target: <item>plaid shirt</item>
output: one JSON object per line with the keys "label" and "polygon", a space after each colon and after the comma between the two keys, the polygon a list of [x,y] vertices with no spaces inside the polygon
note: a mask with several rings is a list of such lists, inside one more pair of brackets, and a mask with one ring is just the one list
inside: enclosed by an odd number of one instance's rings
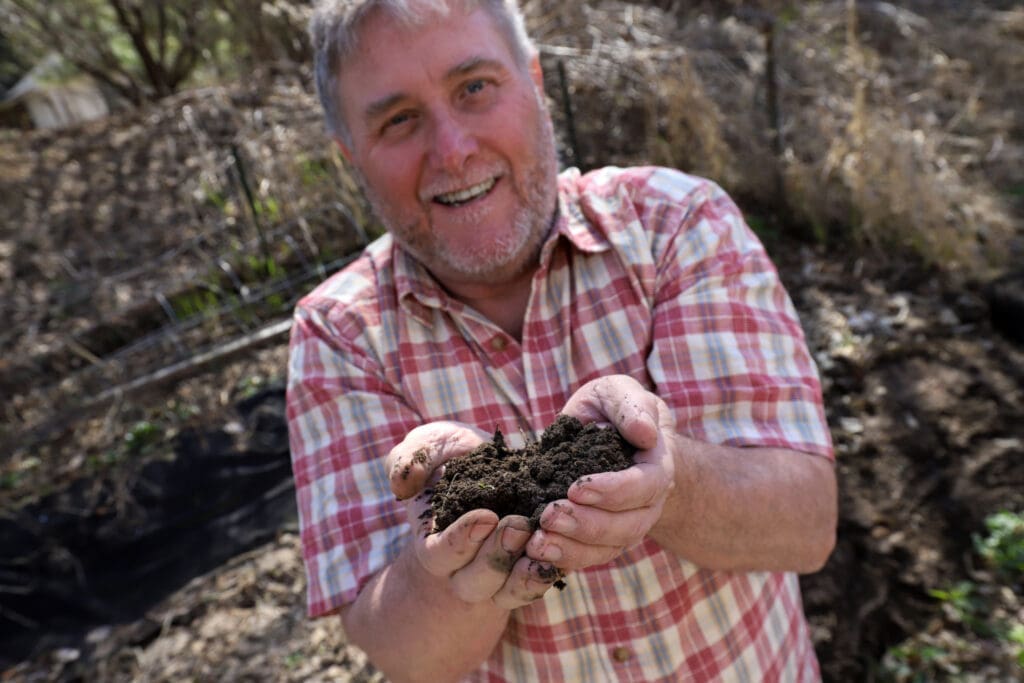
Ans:
{"label": "plaid shirt", "polygon": [[[559,177],[559,218],[543,248],[520,343],[473,310],[448,296],[424,269],[386,235],[371,245],[357,262],[327,280],[298,305],[292,334],[288,413],[311,617],[327,614],[354,600],[366,581],[395,558],[410,535],[403,507],[392,495],[383,466],[385,455],[415,426],[435,420],[459,420],[492,431],[499,426],[512,446],[523,446],[522,431],[536,437],[584,382],[609,374],[631,374],[675,409],[680,432],[699,440],[736,446],[777,446],[833,458],[816,370],[807,351],[797,316],[771,262],[729,198],[711,182],[660,168],[606,169],[583,176],[573,168]],[[550,590],[542,600],[514,611],[501,641],[470,681],[816,680],[819,676],[795,574],[714,572],[701,569],[647,541],[610,563],[572,574],[564,591]]]}

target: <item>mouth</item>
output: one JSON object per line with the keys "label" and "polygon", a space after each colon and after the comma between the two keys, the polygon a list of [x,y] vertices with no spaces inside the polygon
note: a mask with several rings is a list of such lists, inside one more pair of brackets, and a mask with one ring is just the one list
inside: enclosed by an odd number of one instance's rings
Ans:
{"label": "mouth", "polygon": [[498,182],[499,177],[492,177],[482,182],[467,188],[452,192],[435,195],[432,199],[435,202],[448,207],[459,207],[471,202],[489,193]]}

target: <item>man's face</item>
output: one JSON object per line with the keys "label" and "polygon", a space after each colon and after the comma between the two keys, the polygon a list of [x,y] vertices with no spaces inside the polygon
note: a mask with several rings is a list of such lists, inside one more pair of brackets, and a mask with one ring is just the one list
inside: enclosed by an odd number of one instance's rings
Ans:
{"label": "man's face", "polygon": [[463,284],[499,285],[527,271],[535,262],[555,210],[557,164],[551,123],[543,102],[539,62],[535,58],[526,74],[483,9],[465,13],[454,9],[446,18],[412,29],[401,29],[381,13],[371,16],[360,30],[360,48],[341,70],[343,115],[351,133],[351,144],[341,146],[359,172],[369,201],[392,235],[450,288]]}

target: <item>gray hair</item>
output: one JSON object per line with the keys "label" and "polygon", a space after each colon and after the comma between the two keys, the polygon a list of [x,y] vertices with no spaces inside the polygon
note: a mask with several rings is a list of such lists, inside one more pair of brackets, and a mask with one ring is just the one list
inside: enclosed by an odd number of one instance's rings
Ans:
{"label": "gray hair", "polygon": [[525,71],[537,50],[526,32],[523,16],[515,0],[318,0],[308,30],[315,54],[314,60],[316,87],[324,112],[328,133],[351,145],[351,134],[341,114],[342,95],[338,75],[345,61],[357,51],[362,23],[377,10],[383,12],[402,26],[409,27],[419,26],[438,16],[445,16],[454,4],[466,10],[482,8],[489,14],[497,29],[505,38],[516,62]]}

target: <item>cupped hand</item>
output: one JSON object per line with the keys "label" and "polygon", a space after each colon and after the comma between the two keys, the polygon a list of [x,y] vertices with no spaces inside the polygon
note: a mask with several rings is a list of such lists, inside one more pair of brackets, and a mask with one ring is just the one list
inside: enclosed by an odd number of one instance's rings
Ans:
{"label": "cupped hand", "polygon": [[549,504],[540,518],[541,530],[535,533],[527,545],[527,555],[535,560],[549,562],[566,571],[577,570],[611,561],[627,549],[642,543],[662,514],[666,500],[674,486],[675,464],[671,448],[675,433],[675,418],[663,400],[645,389],[632,377],[617,375],[591,381],[574,393],[561,412],[578,418],[583,423],[604,423],[612,426],[637,449],[633,465],[622,471],[588,475],[575,482],[569,489],[567,498]]}
{"label": "cupped hand", "polygon": [[559,576],[551,565],[525,557],[524,548],[532,535],[528,518],[513,514],[499,520],[494,511],[479,509],[468,511],[443,531],[435,532],[430,499],[433,484],[442,476],[444,462],[465,455],[489,438],[488,434],[468,425],[455,422],[435,422],[415,428],[387,456],[385,463],[392,491],[398,499],[405,501],[413,532],[412,543],[416,558],[424,570],[435,577],[447,578],[454,594],[466,602],[473,603],[488,600],[505,609],[513,609],[540,598]]}

